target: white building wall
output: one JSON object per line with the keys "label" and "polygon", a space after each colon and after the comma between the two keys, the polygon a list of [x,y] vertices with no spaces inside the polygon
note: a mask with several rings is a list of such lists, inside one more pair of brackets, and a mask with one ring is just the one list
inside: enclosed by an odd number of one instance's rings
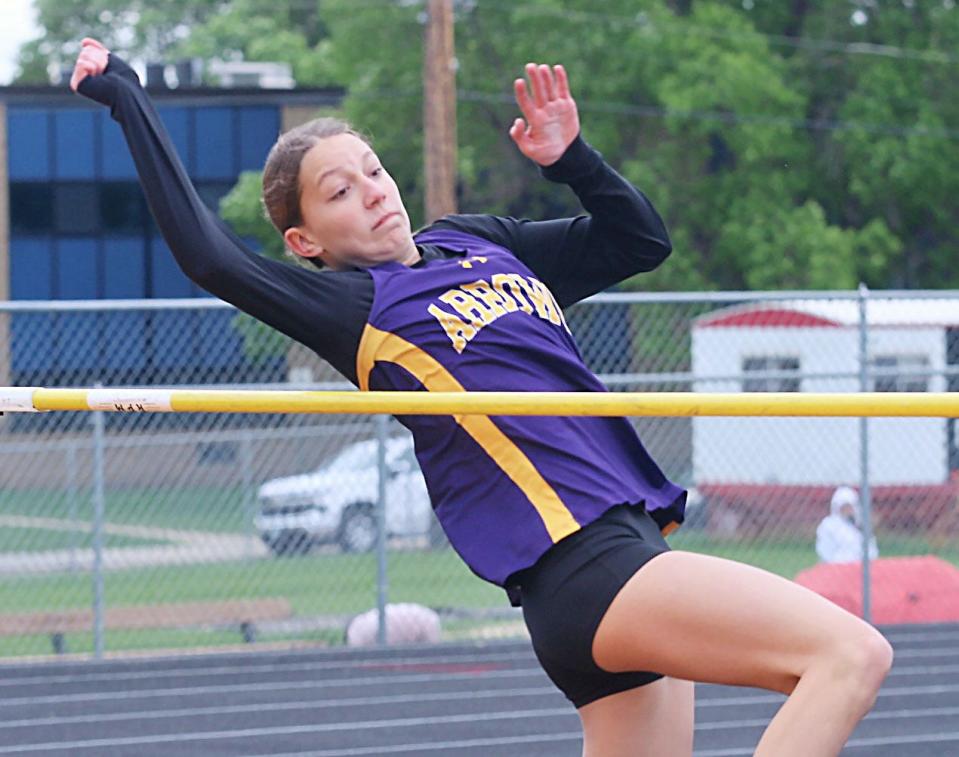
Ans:
{"label": "white building wall", "polygon": [[[696,484],[731,484],[834,485],[860,481],[860,421],[856,418],[699,418],[693,418],[693,471]],[[742,392],[742,362],[747,356],[798,356],[801,374],[849,374],[844,378],[801,379],[802,391],[829,392],[854,392],[859,390],[859,330],[846,327],[733,327],[694,328],[691,342],[695,392]],[[935,484],[945,481],[948,475],[946,423],[943,419],[913,418],[869,419],[870,482],[875,485]],[[929,356],[931,371],[942,370],[945,360],[945,333],[942,328],[907,328],[872,330],[870,337],[870,354],[923,354]],[[930,379],[929,391],[944,391],[946,381],[941,376]],[[716,377],[738,377],[723,380]]]}

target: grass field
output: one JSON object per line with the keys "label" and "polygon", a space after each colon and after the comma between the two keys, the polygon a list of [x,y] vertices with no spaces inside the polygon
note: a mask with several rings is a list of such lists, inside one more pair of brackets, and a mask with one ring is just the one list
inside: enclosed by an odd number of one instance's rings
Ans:
{"label": "grass field", "polygon": [[[75,549],[87,549],[92,547],[92,536],[88,527],[84,530],[66,531],[38,528],[0,527],[0,553],[21,552],[34,552]],[[113,534],[104,534],[103,543],[105,548],[146,546],[159,545],[168,542],[137,538]]]}
{"label": "grass field", "polygon": [[[260,559],[199,565],[165,566],[110,572],[103,577],[107,606],[150,605],[181,602],[281,596],[289,600],[296,618],[345,617],[375,606],[377,566],[375,555],[349,555],[326,552],[297,557]],[[170,491],[110,492],[105,506],[109,523],[249,534],[248,506],[240,489],[194,488]],[[438,608],[507,608],[504,591],[476,579],[452,550],[391,552],[388,561],[388,597],[391,602],[411,601]],[[739,560],[790,578],[817,562],[811,538],[780,537],[757,540],[717,539],[694,529],[686,529],[669,538],[673,547]],[[0,578],[0,607],[10,613],[91,607],[93,588],[89,573],[8,576]],[[205,631],[184,629],[144,632],[107,632],[106,647],[111,650],[233,644],[240,640],[236,631]],[[0,527],[0,552],[90,546],[88,533]],[[0,493],[0,514],[68,518],[68,503],[63,495],[37,492]],[[923,538],[878,534],[881,556],[935,554],[959,566],[959,544],[934,548]],[[50,642],[46,637],[0,638],[0,656],[50,653]],[[296,638],[338,644],[339,632],[309,631]],[[75,634],[67,639],[70,650],[83,651],[93,648],[90,634]],[[158,542],[109,536],[107,546],[145,545]],[[83,520],[83,511],[69,514]],[[468,623],[458,631],[469,632]]]}
{"label": "grass field", "polygon": [[[221,564],[140,569],[105,574],[105,602],[111,606],[149,605],[181,602],[268,597],[283,597],[289,600],[296,618],[327,616],[347,617],[376,606],[376,556],[328,554]],[[434,552],[403,552],[389,555],[389,602],[411,601],[435,607],[483,608],[508,606],[504,591],[474,577],[451,549]],[[0,578],[0,604],[7,613],[91,607],[93,592],[90,575],[67,575]],[[239,635],[236,631],[161,630],[129,632],[107,632],[104,645],[110,650],[171,648],[239,643]],[[50,639],[42,635],[0,638],[0,657],[51,653]],[[312,631],[297,635],[296,639],[338,643],[342,640],[342,631]],[[91,634],[67,634],[67,648],[76,652],[92,651]]]}
{"label": "grass field", "polygon": [[[286,597],[291,603],[295,614],[303,616],[360,612],[376,604],[376,566],[375,555],[324,554],[278,559],[273,558],[229,563],[177,566],[163,566],[106,573],[104,580],[107,603],[117,606],[257,597]],[[452,550],[392,553],[389,565],[389,595],[391,601],[414,601],[433,606],[483,607],[501,605],[506,599],[503,591],[474,577]],[[90,575],[67,575],[0,577],[0,607],[9,612],[90,606],[92,599]]]}
{"label": "grass field", "polygon": [[[813,538],[801,539],[786,537],[744,540],[732,539],[718,539],[697,531],[685,531],[681,530],[668,540],[673,548],[714,555],[748,563],[792,579],[799,571],[814,566],[818,561]],[[959,567],[959,544],[953,544],[946,547],[935,546],[924,536],[905,536],[888,533],[878,533],[877,538],[881,557],[888,557],[933,554]]]}
{"label": "grass field", "polygon": [[[183,529],[240,533],[248,531],[253,513],[248,497],[240,486],[230,487],[193,487],[177,489],[149,488],[106,491],[104,507],[106,519],[113,523]],[[68,492],[58,489],[53,491],[39,490],[0,491],[0,515],[23,515],[36,517],[92,519],[92,505],[89,491],[78,491],[71,497]]]}

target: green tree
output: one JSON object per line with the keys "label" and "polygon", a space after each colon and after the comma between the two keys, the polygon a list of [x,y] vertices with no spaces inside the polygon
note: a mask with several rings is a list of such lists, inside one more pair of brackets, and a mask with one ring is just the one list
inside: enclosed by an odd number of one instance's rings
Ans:
{"label": "green tree", "polygon": [[[642,288],[679,289],[779,287],[924,286],[959,286],[953,251],[957,243],[959,176],[952,168],[959,156],[959,85],[951,75],[959,56],[959,9],[946,2],[908,3],[897,0],[774,3],[761,0],[527,0],[456,2],[460,207],[463,212],[488,212],[538,218],[581,212],[571,192],[543,181],[506,134],[516,113],[511,83],[528,60],[565,63],[580,107],[585,137],[650,196],[669,226],[676,251],[667,266],[629,283]],[[421,0],[183,0],[155,4],[134,0],[37,0],[45,38],[25,47],[20,57],[26,76],[91,32],[130,54],[287,60],[301,84],[337,84],[348,88],[343,112],[374,139],[378,152],[401,186],[415,226],[426,222],[422,210],[422,64],[425,3]],[[244,180],[228,200],[233,224],[261,218],[256,177]],[[276,254],[278,239],[270,228],[254,220],[248,232]]]}
{"label": "green tree", "polygon": [[[771,35],[758,32],[748,14],[720,2],[695,2],[677,10],[668,2],[613,0],[602,4],[542,0],[520,3],[485,2],[461,6],[457,18],[460,203],[464,212],[496,212],[535,218],[580,212],[571,193],[541,180],[536,169],[518,154],[505,133],[516,112],[510,84],[527,60],[565,63],[580,106],[585,136],[649,195],[667,220],[677,253],[662,270],[635,280],[641,288],[744,288],[755,285],[846,286],[855,285],[860,270],[854,258],[866,247],[871,266],[895,253],[896,243],[880,224],[861,236],[856,231],[874,219],[867,217],[849,230],[835,224],[810,190],[817,180],[814,133],[804,127],[810,106],[806,88],[795,85],[792,62],[773,48]],[[413,215],[420,222],[421,188],[420,35],[412,9],[391,5],[387,23],[381,7],[331,15],[331,55],[351,78],[346,108],[355,121],[372,129],[387,165],[400,179]],[[402,33],[384,40],[376,31],[388,23]],[[806,254],[815,254],[819,263],[802,265]],[[324,12],[338,5],[325,2]]]}
{"label": "green tree", "polygon": [[959,144],[957,90],[954,76],[959,38],[959,11],[953,3],[844,0],[832,3],[754,3],[749,14],[762,31],[772,35],[790,63],[795,81],[808,95],[807,119],[817,127],[812,132],[814,177],[805,191],[824,208],[830,222],[845,229],[885,229],[882,235],[866,234],[877,246],[859,252],[858,277],[877,287],[955,287],[959,280],[954,264],[957,178],[951,170]]}
{"label": "green tree", "polygon": [[24,45],[19,54],[20,73],[17,78],[17,83],[46,83],[48,65],[69,67],[78,52],[81,39],[86,36],[96,37],[113,50],[124,55],[132,54],[152,60],[160,60],[167,49],[187,34],[189,29],[220,13],[226,2],[214,0],[169,0],[159,3],[148,0],[34,0],[38,24],[44,29],[40,36]]}
{"label": "green tree", "polygon": [[323,48],[328,32],[320,17],[319,0],[297,0],[293,2],[276,2],[272,0],[166,0],[160,3],[149,0],[35,0],[43,36],[26,44],[19,53],[20,83],[46,82],[48,65],[70,66],[85,35],[95,37],[119,54],[133,58],[162,62],[172,62],[184,58],[286,62],[290,64],[297,82],[302,85],[321,85],[331,83]]}
{"label": "green tree", "polygon": [[260,248],[262,253],[277,260],[288,259],[283,240],[266,216],[261,199],[262,193],[262,173],[249,171],[241,174],[237,183],[227,195],[220,200],[219,215],[230,224],[234,231],[242,238],[255,240]]}

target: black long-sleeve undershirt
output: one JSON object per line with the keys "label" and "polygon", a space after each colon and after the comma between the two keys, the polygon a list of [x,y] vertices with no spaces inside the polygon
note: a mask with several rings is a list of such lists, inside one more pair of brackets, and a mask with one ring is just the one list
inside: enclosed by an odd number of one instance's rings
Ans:
{"label": "black long-sleeve undershirt", "polygon": [[[79,93],[107,106],[123,130],[151,211],[163,236],[184,273],[199,286],[312,349],[355,384],[355,362],[361,336],[372,306],[374,289],[371,276],[366,270],[316,271],[266,258],[250,250],[199,198],[154,107],[132,69],[112,54],[104,74],[82,80]],[[665,226],[646,197],[604,162],[600,154],[578,137],[558,162],[541,170],[546,179],[569,185],[590,215],[546,221],[534,221],[484,215],[453,215],[437,221],[432,227],[447,227],[483,237],[510,250],[548,286],[562,306],[567,306],[638,273],[652,270],[664,260],[671,250]],[[421,245],[422,258],[451,257],[461,252]]]}

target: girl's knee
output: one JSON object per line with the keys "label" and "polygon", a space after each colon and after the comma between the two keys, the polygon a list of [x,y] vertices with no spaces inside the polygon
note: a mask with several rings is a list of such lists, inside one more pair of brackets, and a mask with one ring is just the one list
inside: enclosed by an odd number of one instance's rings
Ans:
{"label": "girl's knee", "polygon": [[893,660],[893,649],[887,640],[873,627],[863,623],[859,629],[842,640],[832,652],[832,668],[850,689],[870,699],[875,695],[890,670]]}
{"label": "girl's knee", "polygon": [[891,644],[875,628],[868,626],[859,646],[861,659],[860,663],[863,674],[868,678],[876,681],[876,689],[882,683],[892,666],[894,654]]}

